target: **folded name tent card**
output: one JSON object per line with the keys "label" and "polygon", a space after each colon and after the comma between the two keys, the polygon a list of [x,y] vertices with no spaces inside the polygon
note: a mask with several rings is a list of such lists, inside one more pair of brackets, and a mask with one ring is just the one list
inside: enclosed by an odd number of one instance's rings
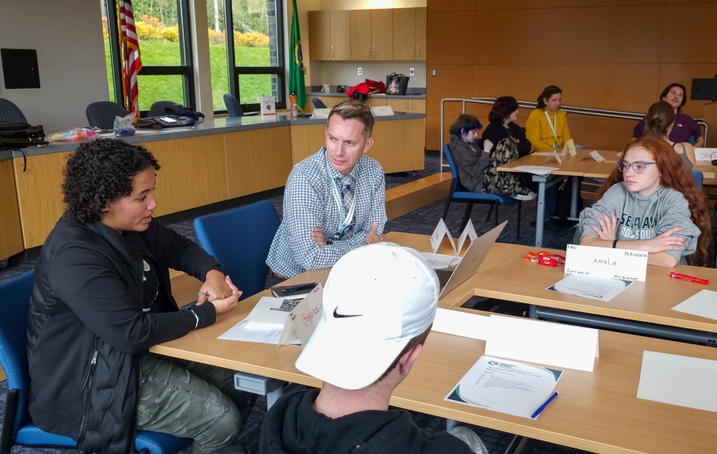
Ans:
{"label": "folded name tent card", "polygon": [[[281,338],[283,330],[290,313],[298,303],[298,301],[279,298],[267,297],[262,297],[246,318],[241,321],[220,336],[218,339],[275,344],[278,344]],[[286,339],[286,343],[299,344],[299,338],[296,334]]]}
{"label": "folded name tent card", "polygon": [[444,237],[447,237],[455,253],[458,254],[462,249],[464,243],[467,237],[473,242],[478,237],[471,220],[469,220],[458,240],[458,244],[457,246],[443,219],[441,217],[436,227],[431,235],[430,240],[433,252],[435,254],[439,247]]}
{"label": "folded name tent card", "polygon": [[391,106],[375,106],[371,108],[371,113],[372,113],[374,117],[381,116],[392,116],[395,114],[394,113]]}
{"label": "folded name tent card", "polygon": [[289,312],[289,316],[286,321],[283,330],[279,343],[280,345],[287,344],[294,344],[293,340],[298,336],[301,344],[305,346],[322,316],[322,302],[323,288],[320,283],[311,290],[309,294],[305,297]]}
{"label": "folded name tent card", "polygon": [[466,374],[444,400],[487,409],[516,416],[535,419],[552,399],[555,387],[563,371],[487,356],[482,356]]}
{"label": "folded name tent card", "polygon": [[485,354],[495,356],[530,362],[591,372],[593,371],[595,357],[599,356],[598,330],[589,328],[546,322],[530,319],[491,315],[489,336],[486,343]]}
{"label": "folded name tent card", "polygon": [[699,292],[671,309],[677,311],[706,318],[717,320],[717,291],[703,289]]}
{"label": "folded name tent card", "polygon": [[562,165],[562,157],[561,159],[562,154],[559,154],[555,151],[553,151],[548,157],[545,162],[546,164],[553,158],[557,161],[559,165]]}
{"label": "folded name tent card", "polygon": [[567,153],[571,156],[576,156],[576,149],[574,141],[572,138],[567,141],[561,154],[564,155]]}
{"label": "folded name tent card", "polygon": [[311,116],[312,119],[327,119],[330,113],[331,109],[329,108],[315,108],[312,113]]}
{"label": "folded name tent card", "polygon": [[276,116],[275,99],[273,96],[260,96],[260,111],[262,116]]}
{"label": "folded name tent card", "polygon": [[648,253],[643,251],[568,244],[566,250],[565,273],[634,281],[645,281],[647,267]]}
{"label": "folded name tent card", "polygon": [[600,163],[606,160],[605,159],[597,150],[593,150],[595,151],[590,152],[589,155],[591,157],[597,162]]}
{"label": "folded name tent card", "polygon": [[710,161],[717,158],[717,148],[694,148],[695,155],[696,161]]}
{"label": "folded name tent card", "polygon": [[480,340],[484,340],[488,339],[491,327],[490,328],[491,317],[465,312],[446,309],[438,308],[431,330],[448,334],[469,338]]}
{"label": "folded name tent card", "polygon": [[644,351],[637,394],[636,398],[702,410],[717,412],[717,392],[715,392],[714,379],[717,375],[717,361],[650,351]]}

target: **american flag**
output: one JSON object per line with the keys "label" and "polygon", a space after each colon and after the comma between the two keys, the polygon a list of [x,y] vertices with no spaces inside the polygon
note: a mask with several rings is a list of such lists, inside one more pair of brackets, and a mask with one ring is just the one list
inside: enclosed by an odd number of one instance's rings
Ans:
{"label": "american flag", "polygon": [[133,12],[131,0],[119,0],[120,45],[122,65],[122,74],[124,98],[124,105],[128,112],[139,112],[138,101],[138,95],[137,76],[142,67],[138,40],[136,32]]}

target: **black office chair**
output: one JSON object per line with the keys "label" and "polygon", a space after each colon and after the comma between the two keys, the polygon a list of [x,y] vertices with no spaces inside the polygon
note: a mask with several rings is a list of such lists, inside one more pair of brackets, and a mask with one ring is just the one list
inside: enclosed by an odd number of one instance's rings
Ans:
{"label": "black office chair", "polygon": [[223,97],[225,105],[229,114],[229,118],[239,117],[243,117],[244,113],[240,103],[233,95],[229,94],[225,94]]}
{"label": "black office chair", "polygon": [[107,101],[101,101],[89,104],[86,109],[86,115],[90,126],[102,129],[113,129],[115,116],[125,117],[128,113],[123,106],[115,102]]}
{"label": "black office chair", "polygon": [[312,103],[315,109],[316,108],[327,108],[327,107],[319,98],[313,97],[312,98]]}
{"label": "black office chair", "polygon": [[0,97],[0,120],[5,121],[12,122],[27,123],[26,118],[22,112],[15,104],[8,100]]}
{"label": "black office chair", "polygon": [[154,117],[161,116],[169,114],[174,115],[176,111],[172,110],[168,111],[165,109],[168,107],[181,107],[181,105],[173,101],[165,100],[154,102],[151,106],[147,115],[149,117]]}

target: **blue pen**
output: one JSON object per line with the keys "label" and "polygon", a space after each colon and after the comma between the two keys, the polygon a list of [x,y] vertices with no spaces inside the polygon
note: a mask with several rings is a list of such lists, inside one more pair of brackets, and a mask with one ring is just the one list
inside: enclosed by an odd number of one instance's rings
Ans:
{"label": "blue pen", "polygon": [[531,417],[532,419],[536,419],[543,410],[560,394],[556,391],[535,411]]}

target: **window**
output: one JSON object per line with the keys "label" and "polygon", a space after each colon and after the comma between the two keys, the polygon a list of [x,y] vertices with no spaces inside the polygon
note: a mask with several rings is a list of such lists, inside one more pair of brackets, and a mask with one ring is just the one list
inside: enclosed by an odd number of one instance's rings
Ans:
{"label": "window", "polygon": [[[155,101],[170,100],[195,109],[195,97],[188,9],[188,0],[132,0],[133,9],[141,56],[142,68],[137,78],[139,106],[140,110],[147,111]],[[123,95],[119,49],[117,0],[100,0],[102,5],[102,13],[103,32],[106,39],[106,54],[110,93],[110,99],[122,103]]]}
{"label": "window", "polygon": [[278,108],[286,108],[285,80],[282,10],[281,0],[208,0],[207,5],[213,101],[216,112],[224,110],[223,94],[232,93],[242,105],[245,111],[259,111],[259,98],[263,95],[273,95],[276,99]]}

